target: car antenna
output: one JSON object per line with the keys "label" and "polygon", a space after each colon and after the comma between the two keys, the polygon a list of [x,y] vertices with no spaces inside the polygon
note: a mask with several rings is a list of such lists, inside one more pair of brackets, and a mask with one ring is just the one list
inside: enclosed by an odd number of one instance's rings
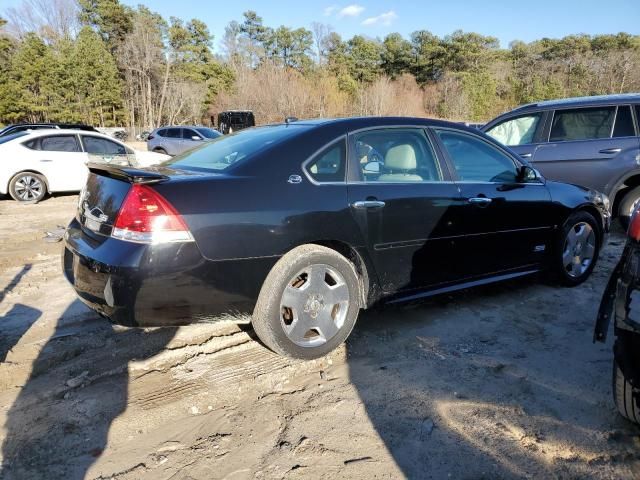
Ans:
{"label": "car antenna", "polygon": [[286,117],[285,119],[285,123],[288,125],[290,123],[298,121],[298,118],[296,117],[290,116],[292,117]]}

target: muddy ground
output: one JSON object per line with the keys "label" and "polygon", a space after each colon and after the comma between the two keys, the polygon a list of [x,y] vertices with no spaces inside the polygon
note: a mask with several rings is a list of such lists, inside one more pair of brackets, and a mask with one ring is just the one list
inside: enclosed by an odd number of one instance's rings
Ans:
{"label": "muddy ground", "polygon": [[617,415],[611,399],[611,345],[591,344],[593,323],[602,289],[622,247],[622,234],[613,234],[591,279],[579,288],[565,290],[535,278],[497,285],[419,303],[363,313],[348,343],[326,358],[312,362],[291,361],[275,356],[254,340],[251,330],[230,324],[142,330],[114,327],[78,302],[60,272],[61,243],[45,243],[44,232],[65,224],[74,213],[75,195],[53,197],[37,205],[23,206],[7,199],[0,202],[0,479],[127,479],[434,478],[438,479],[555,478],[631,479],[640,477],[640,432]]}

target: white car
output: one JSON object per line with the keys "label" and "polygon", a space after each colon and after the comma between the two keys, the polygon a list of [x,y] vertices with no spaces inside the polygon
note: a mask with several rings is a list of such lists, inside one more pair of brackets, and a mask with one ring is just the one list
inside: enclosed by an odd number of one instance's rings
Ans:
{"label": "white car", "polygon": [[10,194],[16,201],[34,203],[41,200],[47,193],[80,191],[85,184],[88,174],[87,162],[98,162],[145,167],[168,160],[170,156],[154,152],[135,150],[118,141],[103,134],[78,130],[51,129],[16,133],[0,138],[0,195]]}

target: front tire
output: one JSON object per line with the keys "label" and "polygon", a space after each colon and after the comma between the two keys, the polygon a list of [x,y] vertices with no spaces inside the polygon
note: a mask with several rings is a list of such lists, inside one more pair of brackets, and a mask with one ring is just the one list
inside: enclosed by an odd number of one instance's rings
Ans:
{"label": "front tire", "polygon": [[260,340],[269,348],[279,354],[293,358],[312,359],[324,356],[345,341],[354,327],[360,308],[360,292],[358,276],[354,265],[336,251],[319,245],[304,245],[291,250],[279,260],[268,275],[262,287],[252,318],[253,327]]}
{"label": "front tire", "polygon": [[591,214],[585,211],[579,211],[571,214],[561,229],[554,253],[553,268],[557,278],[561,284],[572,287],[583,283],[592,272],[598,257],[600,249],[601,236],[597,222]]}
{"label": "front tire", "polygon": [[12,198],[17,201],[24,204],[33,204],[37,203],[43,199],[47,192],[46,182],[43,176],[30,172],[23,172],[14,176],[9,183],[9,192]]}

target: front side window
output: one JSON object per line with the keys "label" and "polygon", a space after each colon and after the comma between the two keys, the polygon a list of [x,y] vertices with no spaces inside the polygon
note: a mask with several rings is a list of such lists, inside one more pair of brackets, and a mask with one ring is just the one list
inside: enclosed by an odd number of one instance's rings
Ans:
{"label": "front side window", "polygon": [[60,135],[56,136],[40,137],[25,143],[28,147],[35,150],[55,152],[80,152],[80,150],[77,139],[75,135]]}
{"label": "front side window", "polygon": [[534,136],[542,115],[541,113],[537,113],[507,120],[496,125],[486,132],[491,137],[505,145],[512,146],[526,145],[534,142]]}
{"label": "front side window", "polygon": [[354,135],[356,161],[359,168],[360,180],[367,182],[384,182],[401,183],[431,181],[440,181],[443,177],[432,148],[423,129],[383,129],[367,131]]}
{"label": "front side window", "polygon": [[328,147],[318,154],[307,164],[306,169],[309,175],[317,182],[344,182],[346,169],[346,148],[344,140],[341,140]]}
{"label": "front side window", "polygon": [[613,124],[615,116],[615,107],[597,107],[595,108],[584,108],[564,110],[557,110],[554,115],[549,141],[552,142],[596,139],[607,138],[611,136]]}
{"label": "front side window", "polygon": [[190,140],[194,139],[191,137],[196,137],[201,138],[201,136],[197,134],[194,130],[188,129],[184,129],[182,130],[183,134],[183,139]]}
{"label": "front side window", "polygon": [[221,133],[214,130],[210,128],[196,128],[197,132],[203,137],[209,139],[217,138],[217,137],[221,136]]}
{"label": "front side window", "polygon": [[90,154],[101,155],[125,155],[128,153],[125,147],[117,143],[107,139],[91,136],[82,136],[85,151]]}
{"label": "front side window", "polygon": [[179,128],[168,128],[170,129],[166,129],[165,133],[163,135],[164,137],[169,138],[181,138],[182,136],[181,129]]}
{"label": "front side window", "polygon": [[514,183],[517,179],[517,169],[513,160],[493,146],[481,139],[471,135],[448,130],[437,130],[437,133],[449,156],[460,181],[479,182]]}

